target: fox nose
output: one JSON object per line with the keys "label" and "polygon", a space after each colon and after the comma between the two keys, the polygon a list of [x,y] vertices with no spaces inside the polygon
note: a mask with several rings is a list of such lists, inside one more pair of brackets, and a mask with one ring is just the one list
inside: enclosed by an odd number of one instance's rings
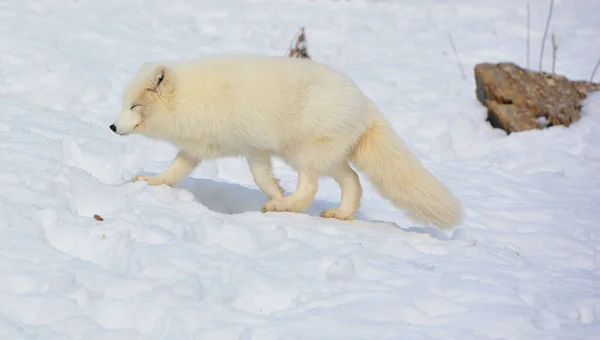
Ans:
{"label": "fox nose", "polygon": [[113,124],[112,124],[108,127],[114,132],[116,132],[116,126]]}

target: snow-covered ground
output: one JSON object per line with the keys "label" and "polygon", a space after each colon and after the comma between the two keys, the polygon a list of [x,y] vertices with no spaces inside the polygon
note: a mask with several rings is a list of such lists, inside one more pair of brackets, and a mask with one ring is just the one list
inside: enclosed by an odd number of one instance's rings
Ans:
{"label": "snow-covered ground", "polygon": [[[559,127],[507,136],[485,123],[485,109],[475,99],[472,71],[476,62],[508,60],[526,64],[526,2],[513,0],[294,1],[173,1],[3,0],[0,11],[0,339],[128,339],[600,339],[600,94],[588,97],[580,121],[569,128]],[[254,53],[283,55],[299,26],[306,26],[309,52],[314,59],[346,71],[373,98],[421,161],[456,193],[465,206],[466,217],[461,227],[448,232],[415,224],[379,196],[364,179],[365,193],[358,221],[345,222],[318,218],[319,211],[337,205],[340,191],[332,179],[322,179],[317,199],[307,214],[261,213],[257,210],[266,199],[253,182],[246,163],[236,158],[204,163],[174,189],[129,182],[135,174],[162,172],[177,152],[170,145],[136,136],[120,138],[107,129],[118,113],[123,85],[142,62],[200,57],[217,53]],[[600,52],[600,2],[596,0],[556,0],[550,28],[558,41],[556,70],[572,79],[588,79]],[[536,69],[549,2],[531,1],[531,66]],[[278,161],[275,171],[288,191],[295,188],[296,174]],[[466,73],[465,80],[450,44],[450,32]],[[550,70],[552,49],[548,38],[543,69]]]}

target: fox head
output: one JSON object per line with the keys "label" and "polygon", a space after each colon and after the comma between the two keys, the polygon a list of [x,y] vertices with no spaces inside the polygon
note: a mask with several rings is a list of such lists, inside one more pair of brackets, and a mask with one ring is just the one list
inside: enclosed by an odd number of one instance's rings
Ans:
{"label": "fox head", "polygon": [[119,135],[127,135],[133,133],[145,135],[152,135],[154,131],[158,131],[164,123],[164,120],[160,118],[165,111],[169,110],[174,98],[174,77],[168,68],[162,65],[158,65],[151,69],[151,64],[144,64],[130,83],[124,92],[122,105],[120,114],[114,123],[109,126],[112,131]]}

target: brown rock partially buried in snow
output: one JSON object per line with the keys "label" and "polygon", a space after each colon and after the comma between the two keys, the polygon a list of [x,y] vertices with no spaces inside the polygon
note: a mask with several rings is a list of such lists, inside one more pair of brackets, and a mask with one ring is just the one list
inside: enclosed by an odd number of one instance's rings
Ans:
{"label": "brown rock partially buried in snow", "polygon": [[580,118],[581,101],[586,98],[589,92],[600,90],[600,84],[581,81],[571,81],[560,75],[536,72],[522,68],[513,63],[482,63],[475,66],[476,93],[478,100],[488,108],[488,119],[494,127],[503,129],[508,133],[543,128],[556,125],[568,126]]}

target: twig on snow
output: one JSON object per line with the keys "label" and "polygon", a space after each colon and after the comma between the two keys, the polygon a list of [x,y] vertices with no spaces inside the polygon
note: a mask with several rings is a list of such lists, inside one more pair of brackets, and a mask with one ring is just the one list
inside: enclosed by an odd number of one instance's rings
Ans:
{"label": "twig on snow", "polygon": [[466,80],[466,75],[461,61],[455,46],[452,36],[452,35],[450,32],[448,33],[449,37],[451,46],[455,55],[457,59],[458,63],[462,76],[462,78]]}

